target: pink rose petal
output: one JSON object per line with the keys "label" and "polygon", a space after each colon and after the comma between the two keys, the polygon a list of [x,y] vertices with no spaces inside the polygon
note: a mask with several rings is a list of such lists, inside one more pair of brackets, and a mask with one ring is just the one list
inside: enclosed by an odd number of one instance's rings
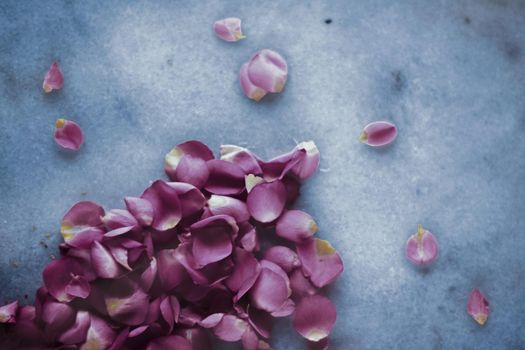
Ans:
{"label": "pink rose petal", "polygon": [[213,328],[213,332],[219,339],[230,342],[233,342],[241,340],[242,336],[249,326],[247,322],[233,315],[224,315],[219,323]]}
{"label": "pink rose petal", "polygon": [[261,100],[267,93],[265,90],[253,84],[250,79],[248,75],[248,69],[249,63],[245,63],[240,67],[239,79],[240,85],[242,90],[247,97],[256,101],[257,102]]}
{"label": "pink rose petal", "polygon": [[438,245],[437,241],[435,237],[430,231],[426,230],[420,224],[418,227],[418,231],[407,240],[406,245],[406,256],[410,262],[416,265],[424,265],[432,263],[437,257],[438,253]]}
{"label": "pink rose petal", "polygon": [[152,225],[153,228],[160,231],[165,231],[173,228],[178,224],[182,217],[182,211],[179,199],[176,190],[170,186],[165,182],[161,180],[156,180],[149,188],[145,190],[141,197],[149,201],[152,205],[154,209],[154,219]]}
{"label": "pink rose petal", "polygon": [[49,300],[43,305],[41,318],[46,325],[46,332],[51,334],[55,334],[71,326],[74,322],[76,318],[76,312],[70,305],[63,303],[53,301]]}
{"label": "pink rose petal", "polygon": [[318,293],[318,289],[311,283],[309,279],[304,276],[302,269],[298,268],[293,271],[290,275],[290,284],[292,291],[292,296],[294,300],[300,299],[305,296],[314,295]]}
{"label": "pink rose petal", "polygon": [[161,301],[160,306],[160,311],[163,318],[169,326],[169,332],[170,334],[173,329],[174,324],[179,322],[178,321],[180,313],[180,304],[178,300],[175,296],[171,295],[172,296],[167,296]]}
{"label": "pink rose petal", "polygon": [[80,346],[79,350],[107,349],[112,345],[116,337],[116,333],[112,329],[106,321],[93,315],[91,315],[90,325],[87,332],[86,339],[85,343]]}
{"label": "pink rose petal", "polygon": [[128,210],[142,226],[149,226],[152,224],[154,216],[154,210],[152,204],[148,201],[144,199],[136,197],[125,197],[124,199],[126,206]]}
{"label": "pink rose petal", "polygon": [[256,86],[268,92],[281,92],[286,84],[288,71],[287,64],[283,57],[276,52],[268,49],[263,49],[255,54],[250,60],[248,64],[248,76],[250,81]]}
{"label": "pink rose petal", "polygon": [[482,292],[477,289],[473,289],[469,297],[467,305],[467,312],[479,325],[483,326],[486,322],[488,318],[490,311],[490,307],[489,303]]}
{"label": "pink rose petal", "polygon": [[317,170],[319,166],[320,160],[320,153],[317,147],[313,141],[308,141],[306,142],[302,142],[297,145],[294,150],[305,151],[305,156],[295,165],[291,169],[292,173],[293,173],[301,180],[307,179],[313,175]]}
{"label": "pink rose petal", "polygon": [[190,342],[193,350],[211,350],[211,346],[209,338],[206,331],[201,328],[190,328],[186,329],[182,329],[177,332],[182,336]]}
{"label": "pink rose petal", "polygon": [[16,313],[18,309],[18,301],[14,301],[14,302],[1,306],[0,307],[0,323],[15,323],[16,321]]}
{"label": "pink rose petal", "polygon": [[342,272],[344,268],[342,260],[336,250],[332,247],[328,241],[317,239],[311,239],[306,242],[297,245],[297,252],[302,264],[302,269],[305,275],[309,277],[312,283],[317,287],[321,288],[333,282]]}
{"label": "pink rose petal", "polygon": [[48,93],[54,90],[58,90],[62,88],[63,84],[63,75],[61,71],[57,62],[53,62],[49,70],[46,72],[43,83],[43,88],[44,92]]}
{"label": "pink rose petal", "polygon": [[261,264],[262,269],[255,283],[250,291],[250,298],[253,305],[260,309],[271,313],[272,312],[279,310],[288,299],[291,294],[291,290],[289,284],[289,280],[286,274],[279,266],[267,261],[262,261]]}
{"label": "pink rose petal", "polygon": [[249,213],[245,202],[235,198],[227,196],[213,195],[207,201],[208,207],[212,215],[222,215],[220,214],[228,215],[234,218],[237,222],[241,222],[248,221],[250,217],[250,213]]}
{"label": "pink rose petal", "polygon": [[204,144],[198,141],[190,140],[175,146],[165,157],[165,170],[171,180],[189,183],[200,189],[206,183],[209,173],[206,161],[210,160],[214,158],[213,154],[209,148]]}
{"label": "pink rose petal", "polygon": [[76,258],[64,257],[64,258],[50,262],[45,268],[43,272],[43,279],[45,287],[52,296],[59,301],[64,302],[68,302],[74,299],[76,296],[86,298],[90,290],[89,283],[80,278],[84,270]]}
{"label": "pink rose petal", "polygon": [[360,141],[370,146],[382,146],[387,145],[393,142],[397,135],[397,129],[395,125],[389,122],[383,121],[377,121],[366,125],[364,129],[360,135]]}
{"label": "pink rose petal", "polygon": [[105,214],[102,218],[102,221],[106,227],[110,232],[106,233],[105,236],[108,237],[116,236],[116,234],[109,233],[113,230],[121,229],[117,232],[122,234],[130,231],[134,229],[138,228],[138,222],[135,218],[129,211],[121,209],[112,209]]}
{"label": "pink rose petal", "polygon": [[94,241],[91,248],[91,260],[93,268],[95,272],[99,277],[104,278],[115,278],[123,273],[119,265],[113,257],[109,250],[103,245],[97,241]]}
{"label": "pink rose petal", "polygon": [[141,275],[140,284],[143,290],[145,291],[149,291],[152,286],[157,275],[158,267],[157,261],[155,257],[152,257],[149,266],[143,272]]}
{"label": "pink rose petal", "polygon": [[221,160],[228,161],[239,165],[242,170],[247,174],[262,174],[262,170],[255,155],[245,148],[234,145],[221,145],[220,148]]}
{"label": "pink rose petal", "polygon": [[319,295],[305,297],[299,302],[292,319],[292,323],[297,332],[307,339],[307,340],[317,342],[327,337],[330,333],[336,320],[336,309],[332,302],[326,297]]}
{"label": "pink rose petal", "polygon": [[178,286],[182,281],[188,277],[188,276],[184,267],[179,261],[177,257],[177,251],[174,249],[165,249],[158,252],[158,271],[159,279],[163,289],[166,291],[169,291]]}
{"label": "pink rose petal", "polygon": [[248,222],[238,223],[239,229],[239,234],[240,238],[239,242],[241,247],[245,250],[250,252],[259,251],[259,242],[257,232],[255,228]]}
{"label": "pink rose petal", "polygon": [[179,198],[181,206],[182,212],[182,217],[187,217],[201,212],[206,202],[206,198],[199,189],[192,185],[187,183],[181,182],[168,182],[167,184],[175,190]]}
{"label": "pink rose petal", "polygon": [[282,246],[276,246],[278,245],[270,247],[264,254],[264,259],[272,262],[276,264],[284,270],[285,272],[290,273],[294,269],[302,265],[296,253],[288,247]]}
{"label": "pink rose petal", "polygon": [[54,138],[56,143],[63,148],[76,151],[80,148],[83,142],[83,137],[82,130],[78,124],[72,121],[64,119],[57,119],[55,123],[55,129]]}
{"label": "pink rose petal", "polygon": [[225,283],[230,290],[237,293],[234,298],[235,303],[246,294],[254,284],[258,277],[260,272],[260,267],[259,263],[252,253],[246,251],[240,248],[236,248],[235,251],[234,258],[235,266],[232,274],[226,279]]}
{"label": "pink rose petal", "polygon": [[219,261],[230,255],[232,251],[232,240],[239,230],[233,218],[227,215],[216,215],[197,222],[190,227],[190,231],[194,238],[192,248],[192,253],[196,263],[201,266],[205,266],[211,263]]}
{"label": "pink rose petal", "polygon": [[218,37],[225,41],[231,42],[235,42],[245,38],[246,37],[242,34],[241,25],[241,19],[235,17],[231,17],[216,21],[213,26],[213,30]]}
{"label": "pink rose petal", "polygon": [[74,247],[89,247],[94,240],[101,240],[103,233],[104,235],[103,224],[101,219],[104,215],[104,209],[95,203],[87,201],[81,201],[70,208],[63,218],[61,226],[61,232],[65,242]]}
{"label": "pink rose petal", "polygon": [[289,210],[282,214],[276,224],[276,234],[281,237],[297,243],[303,242],[313,236],[318,230],[317,224],[311,216],[305,212],[300,210]]}
{"label": "pink rose petal", "polygon": [[245,189],[244,178],[245,174],[239,166],[233,163],[221,160],[211,160],[207,162],[210,175],[204,188],[211,193],[221,195],[233,195],[241,193]]}
{"label": "pink rose petal", "polygon": [[147,345],[146,350],[166,350],[170,349],[179,350],[192,350],[192,347],[189,341],[181,336],[172,335],[170,336],[160,337],[149,342],[148,347]]}
{"label": "pink rose petal", "polygon": [[59,341],[65,344],[78,344],[84,342],[86,339],[88,330],[90,326],[91,319],[91,315],[86,311],[78,311],[76,317],[75,322],[71,328],[66,331],[59,337]]}
{"label": "pink rose petal", "polygon": [[126,278],[113,281],[104,297],[107,313],[112,319],[123,324],[133,326],[141,324],[147,315],[149,296],[134,282]]}
{"label": "pink rose petal", "polygon": [[247,200],[247,206],[250,213],[253,218],[262,223],[268,223],[273,221],[280,216],[284,208],[286,201],[286,190],[281,181],[274,181],[272,182],[268,182],[260,183],[254,187],[248,195]]}

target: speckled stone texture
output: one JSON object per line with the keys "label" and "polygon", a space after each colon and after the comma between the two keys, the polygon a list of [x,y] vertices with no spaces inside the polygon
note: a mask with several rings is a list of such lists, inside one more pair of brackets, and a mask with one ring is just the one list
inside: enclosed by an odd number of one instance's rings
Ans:
{"label": "speckled stone texture", "polygon": [[[321,171],[304,186],[298,206],[315,216],[320,228],[319,236],[330,240],[343,256],[347,270],[328,292],[338,307],[338,320],[331,338],[331,349],[525,349],[525,2],[517,0],[427,1],[239,1],[0,1],[0,302],[18,298],[32,301],[50,254],[57,254],[59,221],[68,208],[80,199],[94,200],[107,208],[122,207],[123,195],[137,195],[154,179],[163,178],[163,156],[173,145],[187,139],[200,139],[216,151],[222,142],[248,146],[265,158],[291,149],[297,141],[314,139],[322,154]],[[238,84],[238,69],[252,54],[261,47],[275,49],[287,59],[291,74],[284,92],[255,103],[243,96]],[[432,231],[440,241],[440,256],[432,268],[418,271],[405,260],[403,246],[419,222]],[[378,118],[393,121],[400,127],[397,142],[385,149],[371,149],[357,142],[362,126]],[[86,142],[76,155],[58,150],[52,137],[55,118],[75,119],[83,128]],[[234,44],[219,41],[210,30],[214,20],[229,16],[242,17],[247,39]],[[466,301],[472,287],[479,287],[489,298],[493,312],[482,329],[466,313]],[[275,349],[302,349],[305,344],[293,331],[288,319],[276,325],[271,342]],[[53,60],[58,58],[65,76],[64,89],[46,96],[41,89],[42,78]],[[217,348],[239,349],[238,344],[219,344]]]}

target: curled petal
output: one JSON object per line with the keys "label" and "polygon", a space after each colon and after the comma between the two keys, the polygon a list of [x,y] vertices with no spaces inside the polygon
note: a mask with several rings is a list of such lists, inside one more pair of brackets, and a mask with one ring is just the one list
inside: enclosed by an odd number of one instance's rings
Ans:
{"label": "curled petal", "polygon": [[290,284],[292,291],[294,300],[300,299],[305,296],[313,295],[317,294],[318,290],[304,275],[301,268],[294,270],[290,275]]}
{"label": "curled petal", "polygon": [[66,149],[74,150],[78,150],[81,146],[83,142],[83,136],[82,131],[79,125],[72,121],[64,119],[57,119],[55,123],[55,129],[54,138],[56,143],[60,146]]}
{"label": "curled petal", "polygon": [[92,315],[90,321],[90,325],[88,329],[85,343],[80,346],[80,350],[104,349],[108,349],[113,343],[116,337],[116,333],[112,329],[105,320]]}
{"label": "curled petal", "polygon": [[84,276],[73,275],[70,281],[65,288],[65,292],[72,297],[76,297],[84,299],[88,297],[92,288],[87,280]]}
{"label": "curled petal", "polygon": [[298,151],[304,150],[305,156],[295,165],[291,169],[292,173],[296,175],[299,179],[304,180],[312,176],[317,170],[319,166],[320,160],[320,153],[317,147],[313,141],[309,141],[300,143],[293,149]]}
{"label": "curled petal", "polygon": [[247,200],[247,206],[250,213],[253,218],[262,223],[268,223],[273,221],[280,216],[284,208],[286,201],[286,189],[281,181],[274,181],[272,182],[267,182],[261,183],[255,186],[248,195]]}
{"label": "curled petal", "polygon": [[205,205],[206,201],[205,197],[199,189],[192,185],[187,183],[181,182],[169,182],[168,185],[172,187],[176,192],[179,198],[181,205],[182,213],[183,217],[186,217],[192,215],[201,211]]}
{"label": "curled petal", "polygon": [[204,328],[212,328],[218,325],[223,318],[224,317],[224,313],[214,313],[199,321],[199,325]]}
{"label": "curled petal", "polygon": [[244,172],[239,166],[233,163],[222,160],[211,160],[207,162],[210,175],[204,188],[211,193],[221,195],[232,195],[241,193],[245,189],[244,178]]}
{"label": "curled petal", "polygon": [[0,307],[0,323],[15,323],[16,321],[16,313],[18,309],[18,301],[14,301],[14,302],[1,306]]}
{"label": "curled petal", "polygon": [[235,42],[245,38],[246,37],[242,34],[241,25],[241,19],[233,17],[217,20],[213,25],[213,29],[216,35],[223,40],[230,42]]}
{"label": "curled petal", "polygon": [[43,88],[44,92],[48,93],[54,90],[58,90],[62,88],[63,84],[63,75],[61,71],[57,62],[53,62],[49,70],[46,72],[43,83]]}
{"label": "curled petal", "polygon": [[276,234],[281,237],[297,243],[303,242],[313,236],[317,232],[318,228],[316,223],[310,215],[300,210],[288,210],[279,219],[276,224]]}
{"label": "curled petal", "polygon": [[300,193],[300,183],[295,179],[291,177],[287,176],[282,179],[283,183],[285,186],[287,194],[287,205],[291,205],[294,204]]}
{"label": "curled petal", "polygon": [[192,248],[192,253],[196,263],[201,266],[205,266],[209,264],[223,259],[231,254],[233,245],[232,240],[239,230],[236,224],[235,219],[227,215],[217,215],[204,219],[194,224],[189,228],[194,238]]}
{"label": "curled petal", "polygon": [[438,245],[437,241],[435,237],[430,231],[426,230],[420,224],[418,227],[418,231],[407,240],[406,245],[406,256],[409,260],[411,262],[416,265],[424,265],[432,263],[437,257],[438,253]]}
{"label": "curled petal", "polygon": [[255,54],[250,60],[248,64],[248,76],[250,81],[256,86],[268,92],[281,92],[286,84],[288,71],[287,64],[283,57],[275,51],[267,49],[263,49]]}
{"label": "curled petal", "polygon": [[266,262],[262,267],[261,271],[255,283],[250,291],[250,297],[253,305],[257,308],[271,313],[280,309],[287,300],[290,295],[291,291],[289,287],[289,281],[285,272],[276,265],[270,262]]}
{"label": "curled petal", "polygon": [[265,251],[264,259],[272,262],[276,264],[282,268],[285,272],[290,273],[294,269],[302,265],[297,255],[294,251],[287,247],[283,246],[274,246]]}
{"label": "curled petal", "polygon": [[83,273],[83,269],[78,260],[68,257],[64,257],[64,258],[50,262],[43,271],[43,279],[45,287],[52,296],[59,301],[64,302],[69,302],[76,296],[82,297],[86,294],[89,294],[89,284],[84,280],[80,280],[78,276]]}
{"label": "curled petal", "polygon": [[107,313],[112,319],[123,324],[133,326],[141,324],[145,319],[149,305],[149,297],[137,284],[127,279],[122,279],[113,281],[108,291],[104,297]]}
{"label": "curled petal", "polygon": [[175,249],[165,249],[158,252],[158,271],[160,282],[162,287],[165,291],[169,291],[176,287],[188,276],[184,267],[177,258],[177,253]]}
{"label": "curled petal", "polygon": [[154,216],[154,210],[152,204],[148,201],[144,199],[136,197],[125,197],[124,199],[126,206],[128,210],[142,226],[148,226],[152,224]]}
{"label": "curled petal", "polygon": [[291,315],[295,310],[295,304],[292,299],[288,299],[276,310],[270,313],[274,317],[285,317]]}
{"label": "curled petal", "polygon": [[252,153],[248,149],[234,145],[221,145],[220,148],[221,160],[228,161],[239,165],[242,170],[247,174],[262,174],[262,170],[259,164],[256,156]]}
{"label": "curled petal", "polygon": [[245,176],[245,184],[246,190],[249,194],[253,188],[254,187],[258,184],[262,182],[264,182],[264,180],[262,177],[253,175],[254,174],[250,174]]}
{"label": "curled petal", "polygon": [[490,308],[489,303],[482,292],[477,289],[473,289],[469,297],[467,305],[467,312],[478,324],[483,326],[486,322],[488,318],[490,312]]}
{"label": "curled petal", "polygon": [[180,313],[180,304],[178,300],[175,296],[167,296],[160,302],[160,311],[163,318],[169,326],[169,334],[173,329],[173,325],[178,322],[179,317]]}
{"label": "curled petal", "polygon": [[91,316],[87,311],[78,311],[76,317],[74,324],[59,337],[59,341],[65,344],[78,344],[84,342],[86,339],[88,330],[90,326]]}
{"label": "curled petal", "polygon": [[327,337],[330,333],[336,320],[336,309],[332,302],[326,297],[319,295],[315,295],[313,296],[304,297],[299,303],[292,318],[292,323],[297,332],[310,341],[317,342]]}
{"label": "curled petal", "polygon": [[247,97],[256,101],[260,101],[267,93],[267,91],[253,84],[249,77],[248,72],[249,63],[245,63],[240,67],[239,79],[241,87],[244,93]]}
{"label": "curled petal", "polygon": [[231,216],[238,222],[243,222],[249,220],[250,216],[246,204],[242,201],[232,197],[216,195],[212,195],[208,200],[207,204],[210,211],[212,215],[218,215],[223,214]]}
{"label": "curled petal", "polygon": [[260,266],[253,254],[242,249],[236,247],[234,258],[235,266],[233,272],[225,282],[230,290],[237,293],[233,301],[237,301],[247,293],[254,284],[258,277],[260,272]]}
{"label": "curled petal", "polygon": [[377,121],[366,125],[364,129],[360,135],[360,141],[368,145],[373,146],[382,146],[387,145],[393,142],[397,135],[397,129],[395,125],[389,122],[383,121]]}
{"label": "curled petal", "polygon": [[190,140],[174,147],[165,157],[165,170],[171,180],[189,183],[200,189],[206,182],[209,172],[205,162],[214,158],[213,154],[209,148],[204,144],[198,141]]}
{"label": "curled petal", "polygon": [[98,241],[94,241],[91,248],[91,260],[93,268],[97,275],[102,278],[115,278],[120,275],[122,271],[119,265],[113,257],[109,250],[100,243]]}
{"label": "curled petal", "polygon": [[245,250],[250,252],[259,251],[259,242],[257,232],[255,228],[249,222],[239,223],[240,246]]}
{"label": "curled petal", "polygon": [[302,269],[305,275],[309,277],[312,283],[317,287],[321,288],[333,282],[343,271],[343,263],[341,258],[335,249],[331,246],[329,242],[325,240],[315,239],[311,239],[306,242],[297,245],[297,252],[302,264]]}
{"label": "curled petal", "polygon": [[157,180],[142,194],[142,198],[148,200],[152,205],[154,209],[154,219],[152,225],[153,228],[160,231],[165,231],[173,228],[178,224],[182,217],[182,211],[179,199],[176,190],[170,186],[165,182],[161,180]]}
{"label": "curled petal", "polygon": [[192,346],[188,340],[180,336],[172,335],[168,336],[157,338],[149,342],[145,350],[165,350],[169,349],[184,350],[192,350]]}
{"label": "curled petal", "polygon": [[233,315],[224,315],[221,320],[213,329],[213,333],[220,339],[225,341],[232,342],[239,341],[249,326],[247,322]]}
{"label": "curled petal", "polygon": [[66,243],[76,247],[89,247],[93,240],[100,240],[104,232],[102,228],[103,224],[100,218],[104,216],[104,209],[95,203],[88,201],[81,201],[70,208],[63,218],[61,226],[61,233]]}
{"label": "curled petal", "polygon": [[[136,219],[129,211],[121,209],[112,209],[106,213],[104,217],[102,217],[102,221],[108,230],[110,231],[118,229],[125,228],[129,231],[137,227],[138,227],[138,222]],[[106,237],[111,235],[106,234]]]}

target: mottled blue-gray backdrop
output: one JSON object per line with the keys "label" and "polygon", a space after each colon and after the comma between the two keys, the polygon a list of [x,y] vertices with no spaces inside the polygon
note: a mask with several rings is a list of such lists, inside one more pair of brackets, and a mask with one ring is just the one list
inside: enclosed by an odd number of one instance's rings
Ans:
{"label": "mottled blue-gray backdrop", "polygon": [[[168,1],[132,2],[124,1],[5,1],[0,2],[0,302],[27,296],[30,302],[41,281],[41,270],[61,240],[58,230],[62,214],[79,199],[95,200],[107,208],[122,207],[122,195],[139,195],[152,179],[163,178],[163,155],[175,144],[187,139],[201,139],[216,151],[222,142],[247,146],[266,158],[291,149],[297,141],[314,139],[322,154],[321,171],[305,185],[298,206],[310,212],[320,224],[319,236],[330,240],[343,256],[347,270],[329,292],[338,307],[338,320],[332,336],[332,349],[525,349],[525,324],[525,3],[521,1],[332,1],[328,2]],[[287,59],[291,74],[285,92],[256,104],[244,97],[238,85],[238,67],[260,48],[274,48]],[[435,233],[440,242],[441,254],[433,269],[418,271],[405,260],[402,247],[419,222]],[[357,142],[360,130],[368,122],[380,119],[396,122],[400,130],[397,142],[387,149],[371,149]],[[85,144],[76,155],[58,151],[52,137],[55,118],[75,119],[84,129]],[[242,18],[247,39],[235,44],[220,41],[211,33],[212,22],[228,15]],[[474,286],[484,290],[494,310],[482,329],[465,312],[468,294]],[[59,60],[65,76],[64,90],[46,96],[40,87],[45,72],[53,60]],[[272,343],[276,349],[303,348],[302,340],[294,333],[287,319],[276,326]]]}

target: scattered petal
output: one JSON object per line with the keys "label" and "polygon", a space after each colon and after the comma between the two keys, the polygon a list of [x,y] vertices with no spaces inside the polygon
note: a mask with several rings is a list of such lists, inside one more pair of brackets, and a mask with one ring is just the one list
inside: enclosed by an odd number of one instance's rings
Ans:
{"label": "scattered petal", "polygon": [[241,19],[233,17],[229,17],[231,18],[227,18],[220,20],[216,21],[213,26],[213,30],[218,37],[225,41],[231,42],[235,42],[245,38],[246,37],[242,34],[241,25]]}
{"label": "scattered petal", "polygon": [[116,333],[112,329],[106,321],[91,314],[90,324],[87,332],[86,339],[85,343],[80,346],[79,350],[107,349],[112,345],[116,337]]}
{"label": "scattered petal", "polygon": [[94,241],[91,248],[91,260],[93,268],[95,272],[99,277],[104,278],[115,278],[120,275],[122,271],[119,265],[113,257],[109,250],[100,243],[98,241]]}
{"label": "scattered petal", "polygon": [[247,322],[233,315],[224,315],[219,323],[213,328],[213,332],[219,339],[230,342],[233,342],[241,340],[242,336],[249,326]]}
{"label": "scattered petal", "polygon": [[290,210],[282,214],[276,224],[276,234],[281,237],[297,243],[303,242],[313,236],[318,230],[317,224],[311,216],[305,212],[300,210]]}
{"label": "scattered petal", "polygon": [[0,307],[0,323],[15,323],[16,321],[16,313],[18,309],[18,301],[14,301],[14,302],[1,306]]}
{"label": "scattered petal", "polygon": [[93,240],[100,240],[104,232],[102,228],[103,224],[101,219],[104,215],[104,209],[95,203],[87,201],[81,201],[70,208],[63,218],[61,226],[61,233],[65,242],[74,247],[89,247]]}
{"label": "scattered petal", "polygon": [[115,236],[115,234],[109,233],[113,230],[119,229],[118,232],[126,233],[138,227],[138,222],[135,218],[129,211],[121,209],[113,209],[109,211],[102,217],[102,221],[106,227],[110,231],[104,235],[107,237]]}
{"label": "scattered petal", "polygon": [[91,316],[87,311],[78,311],[76,317],[74,324],[66,331],[59,337],[59,341],[65,344],[78,344],[84,342],[86,339],[88,330],[90,326]]}
{"label": "scattered petal", "polygon": [[242,249],[236,247],[234,257],[235,266],[232,273],[225,282],[225,283],[230,290],[237,293],[233,300],[236,302],[248,292],[254,284],[258,277],[260,272],[260,266],[253,254]]}
{"label": "scattered petal", "polygon": [[281,181],[275,181],[271,182],[267,182],[261,183],[255,186],[248,195],[247,200],[247,206],[250,213],[253,218],[262,223],[270,223],[280,216],[284,208],[286,201],[286,190]]}
{"label": "scattered petal", "polygon": [[171,180],[175,181],[186,182],[191,184],[198,188],[202,188],[207,180],[209,173],[206,161],[214,159],[213,152],[204,144],[198,141],[190,140],[175,146],[165,157],[165,170]]}
{"label": "scattered petal", "polygon": [[418,231],[407,240],[406,245],[406,256],[410,262],[416,265],[424,265],[432,263],[437,257],[438,253],[438,244],[436,239],[434,235],[429,231],[424,229],[422,225],[418,225]]}
{"label": "scattered petal", "polygon": [[211,263],[219,261],[230,255],[232,251],[232,237],[238,233],[238,227],[232,217],[227,215],[216,215],[197,222],[190,227],[190,231],[194,238],[192,248],[192,253],[196,263],[201,266],[205,266]]}
{"label": "scattered petal", "polygon": [[154,219],[152,225],[153,228],[160,231],[165,231],[174,228],[179,222],[182,217],[182,211],[179,199],[176,190],[170,186],[165,182],[161,180],[157,180],[142,194],[142,198],[148,200],[152,205],[154,209]]}
{"label": "scattered petal", "polygon": [[258,87],[252,83],[248,75],[248,69],[249,63],[245,63],[240,67],[239,79],[241,87],[244,93],[247,97],[256,101],[257,102],[261,100],[267,93],[263,88]]}
{"label": "scattered petal", "polygon": [[250,174],[245,176],[245,186],[248,193],[250,193],[253,188],[254,187],[258,184],[262,182],[264,182],[264,180],[262,177],[253,175],[254,174]]}
{"label": "scattered petal", "polygon": [[165,320],[169,327],[169,334],[173,329],[174,324],[178,322],[178,320],[180,313],[180,304],[178,300],[175,296],[171,295],[172,296],[167,296],[161,301],[160,306],[160,311],[164,320]]}
{"label": "scattered petal", "polygon": [[305,275],[309,277],[311,281],[316,287],[321,288],[333,282],[342,272],[344,268],[342,260],[336,250],[332,247],[328,241],[317,239],[311,239],[306,242],[297,245],[297,252],[302,264],[302,269]]}
{"label": "scattered petal", "polygon": [[126,206],[128,210],[142,226],[149,226],[152,224],[154,216],[154,210],[152,204],[148,201],[144,199],[136,197],[125,197],[124,199]]}
{"label": "scattered petal", "polygon": [[317,170],[319,166],[320,160],[320,153],[317,147],[313,141],[309,141],[305,142],[302,142],[297,145],[294,150],[305,150],[305,155],[297,164],[293,166],[291,170],[299,179],[304,180],[312,176]]}
{"label": "scattered petal", "polygon": [[186,271],[184,267],[177,258],[177,253],[175,249],[165,249],[158,252],[158,273],[160,281],[162,287],[165,291],[169,291],[178,286],[187,276]]}
{"label": "scattered petal", "polygon": [[292,323],[297,332],[310,341],[317,342],[327,337],[330,333],[336,320],[336,309],[332,302],[326,297],[319,295],[315,295],[313,296],[304,297],[299,303],[292,318]]}
{"label": "scattered petal", "polygon": [[232,195],[241,193],[245,189],[244,178],[244,172],[239,166],[233,163],[222,160],[209,160],[207,163],[210,174],[208,181],[204,187],[208,191],[213,194],[224,195]]}
{"label": "scattered petal", "polygon": [[291,292],[287,275],[279,266],[267,261],[262,261],[261,265],[262,269],[255,283],[250,291],[250,298],[253,305],[260,309],[271,313],[280,309],[290,296]]}
{"label": "scattered petal", "polygon": [[183,217],[187,217],[197,213],[200,213],[204,206],[206,202],[206,198],[199,189],[192,185],[187,183],[179,182],[168,182],[168,185],[172,187],[176,192],[179,198],[181,204],[182,212]]}
{"label": "scattered petal", "polygon": [[57,119],[55,123],[55,129],[54,138],[56,143],[63,148],[76,151],[80,148],[83,142],[83,137],[82,130],[78,124],[72,121],[64,119]]}
{"label": "scattered petal", "polygon": [[235,198],[227,196],[211,195],[207,202],[210,212],[214,215],[222,215],[220,214],[228,215],[232,217],[238,222],[243,222],[249,220],[250,216],[245,202]]}
{"label": "scattered petal", "polygon": [[473,289],[469,297],[467,305],[467,312],[479,325],[483,326],[486,322],[488,318],[490,312],[490,308],[489,303],[482,292],[477,289]]}
{"label": "scattered petal", "polygon": [[276,264],[284,270],[285,272],[290,273],[294,269],[301,266],[301,263],[296,252],[287,247],[283,246],[274,246],[265,251],[264,259],[272,262]]}
{"label": "scattered petal", "polygon": [[288,71],[287,64],[283,57],[275,51],[267,49],[263,49],[255,54],[249,61],[247,70],[249,79],[254,85],[267,92],[281,92],[286,84]]}
{"label": "scattered petal", "polygon": [[104,297],[107,313],[112,319],[123,324],[132,326],[139,325],[143,322],[146,316],[149,305],[148,301],[149,297],[136,283],[128,279],[122,279],[120,280],[114,280],[108,289],[108,291]]}
{"label": "scattered petal", "polygon": [[43,88],[44,92],[48,93],[54,90],[58,90],[62,88],[63,84],[63,75],[61,71],[57,62],[53,62],[49,70],[46,72],[43,83]]}
{"label": "scattered petal", "polygon": [[313,295],[317,294],[318,290],[310,281],[310,280],[303,275],[302,269],[298,268],[293,271],[290,275],[290,284],[292,291],[292,296],[294,300],[298,300],[305,296]]}
{"label": "scattered petal", "polygon": [[387,145],[393,142],[397,135],[397,129],[395,125],[389,122],[383,121],[377,121],[366,125],[364,129],[360,135],[360,141],[370,146],[382,146]]}
{"label": "scattered petal", "polygon": [[83,268],[76,258],[64,257],[62,259],[51,261],[46,267],[43,272],[43,279],[45,287],[52,296],[59,301],[64,302],[69,302],[76,296],[86,298],[90,290],[89,283],[79,277],[83,273]]}
{"label": "scattered petal", "polygon": [[221,160],[228,161],[239,165],[242,170],[247,174],[262,174],[262,170],[255,155],[245,148],[234,145],[221,145],[220,148]]}

